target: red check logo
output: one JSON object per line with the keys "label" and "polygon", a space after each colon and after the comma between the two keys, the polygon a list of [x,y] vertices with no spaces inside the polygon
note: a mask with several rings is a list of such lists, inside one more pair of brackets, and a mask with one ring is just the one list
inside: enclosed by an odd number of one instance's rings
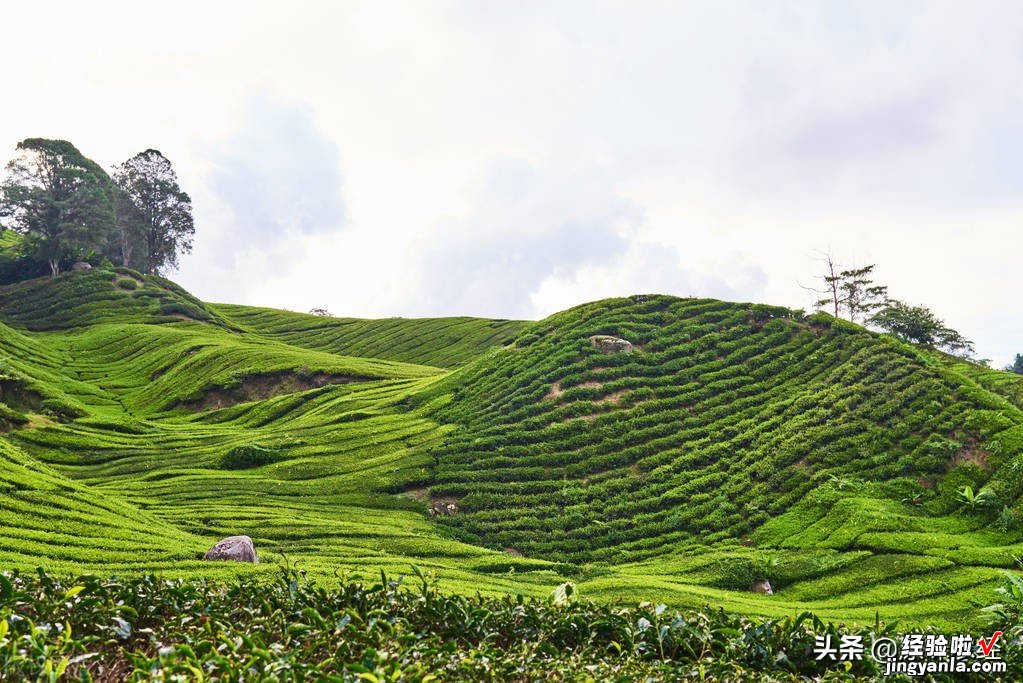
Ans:
{"label": "red check logo", "polygon": [[985,656],[989,655],[993,649],[999,638],[1004,633],[1000,631],[995,631],[989,639],[979,638],[978,642],[982,651]]}

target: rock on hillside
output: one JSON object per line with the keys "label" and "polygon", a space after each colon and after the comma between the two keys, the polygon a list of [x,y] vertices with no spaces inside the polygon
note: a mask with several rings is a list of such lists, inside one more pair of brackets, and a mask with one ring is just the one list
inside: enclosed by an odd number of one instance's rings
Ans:
{"label": "rock on hillside", "polygon": [[232,561],[258,563],[258,557],[252,539],[244,534],[225,538],[214,545],[204,556],[204,560],[221,561]]}

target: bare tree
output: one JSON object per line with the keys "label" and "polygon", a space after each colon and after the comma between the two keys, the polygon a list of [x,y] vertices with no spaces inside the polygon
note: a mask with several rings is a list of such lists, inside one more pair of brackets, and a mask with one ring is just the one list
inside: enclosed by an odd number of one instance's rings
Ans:
{"label": "bare tree", "polygon": [[826,272],[815,277],[822,283],[821,287],[800,286],[820,296],[814,303],[818,311],[828,306],[836,319],[844,310],[849,320],[854,322],[861,318],[867,318],[871,314],[884,306],[887,300],[887,287],[875,285],[871,277],[875,264],[849,269],[841,269],[830,253],[822,253],[826,266]]}

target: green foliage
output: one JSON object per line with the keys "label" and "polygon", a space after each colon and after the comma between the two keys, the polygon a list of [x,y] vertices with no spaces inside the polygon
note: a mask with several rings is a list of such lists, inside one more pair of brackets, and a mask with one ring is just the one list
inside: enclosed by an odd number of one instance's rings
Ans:
{"label": "green foliage", "polygon": [[179,187],[177,177],[169,160],[157,150],[149,149],[136,155],[116,168],[113,179],[129,205],[123,212],[121,230],[116,241],[121,265],[144,268],[147,273],[154,275],[166,268],[177,268],[178,252],[190,252],[195,231],[190,197]]}
{"label": "green foliage", "polygon": [[991,487],[983,487],[975,492],[971,486],[963,486],[958,492],[960,502],[967,511],[976,512],[994,507],[999,504],[998,496]]}
{"label": "green foliage", "polygon": [[462,317],[410,319],[396,318],[373,320],[327,317],[314,313],[308,314],[254,307],[221,304],[214,307],[218,314],[257,335],[303,348],[351,356],[378,358],[447,368],[464,364],[481,356],[489,349],[510,343],[525,327],[525,322]]}
{"label": "green foliage", "polygon": [[267,447],[255,444],[244,444],[231,448],[223,457],[220,464],[223,469],[232,470],[246,469],[268,465],[281,460],[283,456],[279,449]]}
{"label": "green foliage", "polygon": [[[265,581],[283,554],[322,580],[337,571],[402,570],[412,561],[432,567],[447,591],[496,597],[519,592],[547,601],[553,587],[572,581],[580,593],[563,611],[577,608],[580,594],[597,601],[658,599],[675,610],[707,603],[779,620],[808,608],[824,618],[869,625],[877,614],[912,624],[959,625],[973,619],[972,602],[1022,550],[1017,531],[989,523],[1001,507],[1020,509],[1017,461],[1023,462],[1023,418],[1006,373],[987,371],[874,334],[850,323],[769,306],[652,296],[596,302],[533,324],[468,318],[367,321],[203,303],[169,281],[127,269],[99,268],[0,288],[0,372],[21,390],[1,398],[26,421],[0,437],[0,566],[131,577],[148,570],[171,576]],[[220,537],[242,533],[252,536],[265,563],[245,566],[197,560]],[[984,516],[959,514],[958,488],[991,486],[1002,502]],[[594,334],[623,336],[637,345],[629,356],[602,354],[587,341]],[[748,580],[770,578],[776,596],[751,595]],[[455,505],[454,514],[429,516],[433,504]]]}
{"label": "green foliage", "polygon": [[61,262],[102,246],[115,223],[113,186],[109,177],[96,163],[84,157],[69,141],[31,138],[17,144],[18,155],[7,165],[7,179],[0,188],[0,216],[7,219],[9,227],[25,236],[27,249],[36,259],[47,261],[54,276],[59,272]]}
{"label": "green foliage", "polygon": [[[60,678],[95,681],[111,671],[130,681],[205,679],[301,681],[482,680],[617,680],[674,681],[696,677],[706,680],[867,680],[881,675],[878,663],[868,656],[851,662],[818,661],[813,654],[816,637],[860,636],[866,645],[881,637],[900,637],[893,625],[854,627],[826,623],[807,613],[776,619],[750,619],[715,610],[679,612],[649,603],[625,607],[575,600],[467,597],[442,593],[429,577],[413,566],[418,586],[411,590],[382,573],[374,583],[344,581],[333,587],[322,586],[287,568],[269,582],[238,581],[225,584],[203,580],[182,581],[146,576],[134,579],[105,580],[89,575],[63,581],[41,571],[34,575],[0,574],[0,676],[11,679]],[[1005,651],[1012,679],[1022,671],[1018,649]]]}
{"label": "green foliage", "polygon": [[[998,602],[987,605],[982,610],[989,624],[994,628],[1003,632],[1003,651],[1010,652],[1018,652],[1023,651],[1023,577],[1016,571],[1004,571],[1003,576],[1003,583],[996,590],[1000,598]],[[1014,678],[1018,679],[1021,674],[1010,675],[1006,679]]]}
{"label": "green foliage", "polygon": [[973,352],[973,344],[957,332],[945,326],[944,322],[923,306],[913,306],[891,299],[884,308],[871,317],[870,322],[880,328],[906,341],[934,348],[944,349],[956,355],[970,356]]}
{"label": "green foliage", "polygon": [[[424,402],[445,394],[450,398],[428,412],[440,421],[460,425],[429,453],[437,462],[432,494],[458,497],[462,514],[437,519],[475,542],[566,562],[617,561],[656,556],[673,547],[745,538],[824,485],[842,493],[901,499],[906,494],[881,490],[869,483],[922,478],[930,485],[945,477],[968,440],[987,438],[970,427],[972,412],[986,408],[983,389],[975,397],[950,389],[963,381],[937,373],[913,349],[885,341],[858,326],[825,316],[803,318],[781,308],[767,313],[748,305],[667,297],[637,297],[596,302],[558,314],[526,329],[510,349],[487,355],[418,399]],[[628,338],[639,350],[634,354],[603,355],[587,341],[595,333]],[[852,543],[872,520],[856,515],[860,525],[832,537],[831,543]],[[1010,408],[994,431],[1019,423],[1023,415]],[[749,577],[719,584],[739,588]],[[920,493],[918,508],[931,499]]]}

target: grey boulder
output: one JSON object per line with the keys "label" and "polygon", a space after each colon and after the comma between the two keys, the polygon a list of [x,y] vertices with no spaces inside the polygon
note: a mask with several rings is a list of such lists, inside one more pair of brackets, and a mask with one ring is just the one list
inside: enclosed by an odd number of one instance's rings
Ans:
{"label": "grey boulder", "polygon": [[589,337],[591,344],[605,354],[626,353],[632,353],[634,349],[632,343],[624,339],[608,335],[594,335]]}
{"label": "grey boulder", "polygon": [[251,538],[244,535],[226,537],[211,547],[204,557],[204,560],[249,562],[258,563],[258,556]]}

